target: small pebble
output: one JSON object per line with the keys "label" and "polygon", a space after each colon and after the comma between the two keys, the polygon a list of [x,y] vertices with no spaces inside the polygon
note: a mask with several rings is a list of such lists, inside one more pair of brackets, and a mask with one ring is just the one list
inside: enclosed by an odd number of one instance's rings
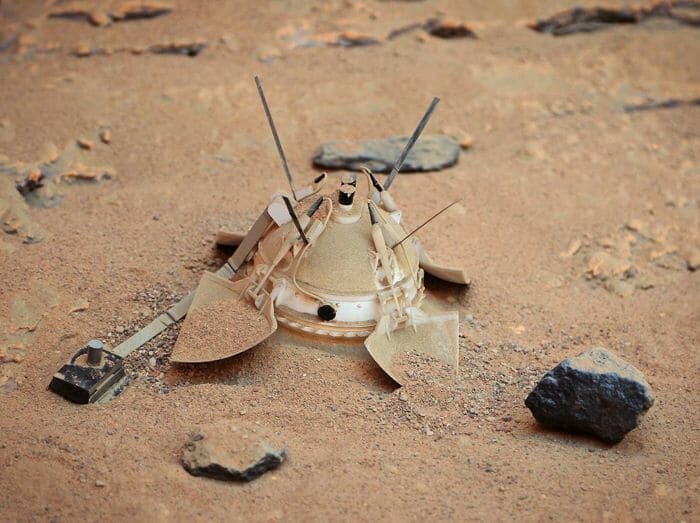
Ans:
{"label": "small pebble", "polygon": [[95,482],[95,486],[96,486],[101,488],[106,486],[106,482],[105,481],[101,479],[97,479]]}
{"label": "small pebble", "polygon": [[77,140],[77,144],[83,149],[88,150],[92,150],[94,147],[94,143],[86,139],[82,138],[81,138]]}
{"label": "small pebble", "polygon": [[99,135],[102,142],[106,144],[110,144],[112,139],[110,130],[106,129],[105,129],[101,131]]}

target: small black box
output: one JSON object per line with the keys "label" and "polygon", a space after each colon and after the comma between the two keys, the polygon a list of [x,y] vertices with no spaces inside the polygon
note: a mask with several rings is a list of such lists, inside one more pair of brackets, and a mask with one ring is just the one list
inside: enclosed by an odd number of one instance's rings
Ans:
{"label": "small black box", "polygon": [[49,385],[49,389],[75,403],[82,404],[92,403],[96,401],[116,383],[125,377],[123,366],[123,358],[106,350],[103,353],[102,366],[93,366],[76,363],[77,357],[83,353],[80,351],[54,375]]}

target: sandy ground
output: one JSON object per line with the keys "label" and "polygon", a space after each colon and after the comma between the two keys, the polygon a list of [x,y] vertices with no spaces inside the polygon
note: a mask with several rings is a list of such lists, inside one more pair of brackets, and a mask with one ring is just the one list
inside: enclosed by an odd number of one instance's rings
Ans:
{"label": "sandy ground", "polygon": [[[625,103],[700,96],[699,30],[664,20],[559,38],[534,33],[524,23],[571,6],[565,2],[378,2],[314,1],[255,3],[172,1],[172,14],[95,28],[83,20],[48,19],[53,2],[4,0],[0,4],[0,43],[19,33],[16,43],[0,53],[0,163],[21,170],[52,158],[67,172],[110,173],[110,180],[52,185],[61,202],[55,207],[27,206],[12,189],[13,174],[0,174],[2,202],[17,232],[0,232],[0,486],[0,519],[7,521],[188,520],[473,520],[698,521],[698,364],[699,276],[686,268],[699,249],[700,107],[624,113]],[[216,266],[224,256],[213,249],[213,234],[219,226],[242,231],[252,223],[270,193],[286,185],[251,77],[261,74],[295,175],[302,180],[315,176],[309,160],[322,140],[382,137],[409,133],[433,95],[443,99],[426,132],[469,133],[475,142],[453,169],[401,177],[391,188],[411,226],[458,196],[460,207],[420,235],[435,259],[463,265],[475,282],[468,291],[438,289],[462,312],[459,379],[450,384],[412,383],[397,391],[359,346],[332,347],[279,334],[257,348],[220,365],[175,371],[166,361],[176,330],[149,345],[130,365],[137,379],[118,399],[105,405],[75,406],[46,390],[50,376],[84,341],[97,336],[116,342],[197,283],[201,271]],[[616,446],[539,428],[522,402],[533,385],[556,362],[594,346],[605,346],[643,370],[657,398],[641,425]],[[283,467],[250,484],[227,484],[188,475],[179,464],[180,449],[190,432],[225,417],[276,432],[290,455]],[[412,33],[376,46],[293,48],[300,35],[351,29],[382,38],[391,30],[441,13],[471,24],[479,39],[443,40]],[[78,59],[71,52],[80,46],[120,49],[201,40],[211,44],[195,58],[124,51]],[[95,142],[91,151],[77,147],[80,137]],[[102,143],[97,133],[110,130],[111,144]]]}

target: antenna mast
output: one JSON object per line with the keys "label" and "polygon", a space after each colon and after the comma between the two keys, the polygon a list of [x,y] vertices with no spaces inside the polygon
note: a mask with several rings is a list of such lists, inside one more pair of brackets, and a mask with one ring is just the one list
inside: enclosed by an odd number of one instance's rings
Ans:
{"label": "antenna mast", "polygon": [[422,132],[435,108],[440,100],[438,97],[434,97],[429,107],[411,136],[399,157],[395,163],[384,185],[384,190],[388,190],[403,164],[406,157]]}
{"label": "antenna mast", "polygon": [[396,247],[402,243],[408,238],[429,223],[434,219],[454,205],[461,201],[461,199],[458,199],[445,207],[441,210],[436,213],[414,229],[391,247],[392,249]]}
{"label": "antenna mast", "polygon": [[255,81],[264,109],[279,154],[282,161],[283,167],[291,189],[293,197],[296,199],[296,193],[293,180],[284,151],[275,126],[259,77],[255,75]]}

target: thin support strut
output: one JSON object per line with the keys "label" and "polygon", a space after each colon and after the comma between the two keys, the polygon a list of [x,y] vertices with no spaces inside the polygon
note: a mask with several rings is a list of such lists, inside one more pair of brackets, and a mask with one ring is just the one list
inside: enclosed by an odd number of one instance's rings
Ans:
{"label": "thin support strut", "polygon": [[384,190],[388,190],[403,164],[409,152],[419,137],[440,100],[437,96],[432,101],[426,112],[406,144],[401,154],[395,163],[384,185]]}
{"label": "thin support strut", "polygon": [[268,122],[272,132],[275,143],[283,165],[284,170],[294,197],[296,200],[296,193],[293,180],[283,148],[276,129],[265,95],[263,89],[261,81],[258,76],[255,76],[255,81],[263,106]]}

